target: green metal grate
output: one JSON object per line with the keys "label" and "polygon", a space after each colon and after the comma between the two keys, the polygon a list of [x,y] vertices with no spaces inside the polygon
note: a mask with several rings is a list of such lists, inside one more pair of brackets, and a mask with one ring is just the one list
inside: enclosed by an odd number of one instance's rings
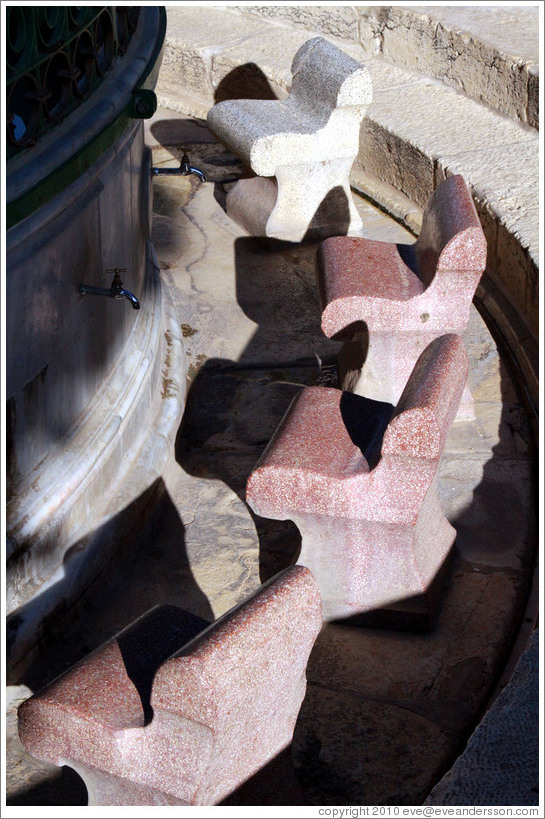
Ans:
{"label": "green metal grate", "polygon": [[127,6],[111,7],[47,6],[43,7],[9,6],[6,10],[7,105],[8,160],[34,144],[44,134],[60,122],[90,95],[112,68],[116,59],[124,54],[137,24],[140,8]]}

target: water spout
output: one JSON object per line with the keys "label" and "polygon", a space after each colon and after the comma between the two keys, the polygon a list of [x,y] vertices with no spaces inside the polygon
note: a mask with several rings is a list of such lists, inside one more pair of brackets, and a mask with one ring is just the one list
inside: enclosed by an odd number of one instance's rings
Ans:
{"label": "water spout", "polygon": [[202,183],[206,182],[206,176],[201,170],[191,165],[187,153],[184,152],[179,167],[172,167],[164,168],[152,167],[152,173],[154,176],[161,175],[188,175],[192,174],[197,176]]}
{"label": "water spout", "polygon": [[140,309],[140,303],[137,297],[129,291],[124,288],[120,276],[120,272],[126,272],[126,268],[115,268],[107,270],[107,272],[113,272],[114,276],[110,288],[106,288],[89,285],[84,284],[80,285],[80,294],[100,295],[112,298],[121,299],[126,298],[131,304],[134,310]]}

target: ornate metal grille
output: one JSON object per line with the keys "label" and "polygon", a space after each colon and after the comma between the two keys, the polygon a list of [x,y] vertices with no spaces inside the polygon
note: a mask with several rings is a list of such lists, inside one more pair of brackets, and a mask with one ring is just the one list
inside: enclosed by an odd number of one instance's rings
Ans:
{"label": "ornate metal grille", "polygon": [[39,137],[60,122],[88,97],[114,65],[116,59],[125,53],[138,21],[140,7],[81,7],[77,6],[51,7],[9,6],[6,11],[7,105],[8,159],[35,143]]}

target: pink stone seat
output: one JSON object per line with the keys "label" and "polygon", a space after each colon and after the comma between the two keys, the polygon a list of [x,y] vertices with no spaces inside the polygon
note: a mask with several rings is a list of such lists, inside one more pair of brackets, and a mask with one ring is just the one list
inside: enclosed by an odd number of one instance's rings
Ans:
{"label": "pink stone seat", "polygon": [[[486,264],[486,240],[471,196],[461,174],[444,180],[430,198],[424,211],[421,233],[414,245],[399,245],[374,241],[358,237],[331,237],[321,243],[317,256],[318,285],[322,307],[322,329],[326,336],[359,342],[359,349],[352,346],[350,364],[346,352],[340,363],[342,385],[366,397],[396,403],[419,355],[434,338],[446,333],[462,334],[467,324],[472,299]],[[473,401],[467,388],[462,400],[460,417],[473,417]]]}
{"label": "pink stone seat", "polygon": [[[298,563],[310,568],[321,590],[324,620],[353,618],[389,607],[397,613],[392,623],[398,627],[427,628],[433,619],[433,602],[428,594],[445,563],[456,534],[442,511],[438,496],[438,468],[445,441],[459,403],[468,372],[468,358],[461,337],[449,333],[434,340],[420,356],[395,409],[390,405],[331,388],[305,387],[293,401],[247,483],[247,502],[258,515],[274,519],[290,519],[297,525],[303,539]],[[421,612],[412,612],[414,598],[423,597],[427,607]]]}
{"label": "pink stone seat", "polygon": [[202,631],[205,622],[173,606],[156,607],[41,691],[24,702],[19,709],[19,733],[24,746],[33,756],[59,766],[68,765],[78,771],[87,785],[90,805],[215,805],[289,745],[306,686],[306,663],[322,623],[319,590],[308,568],[293,566],[276,576],[248,599]]}

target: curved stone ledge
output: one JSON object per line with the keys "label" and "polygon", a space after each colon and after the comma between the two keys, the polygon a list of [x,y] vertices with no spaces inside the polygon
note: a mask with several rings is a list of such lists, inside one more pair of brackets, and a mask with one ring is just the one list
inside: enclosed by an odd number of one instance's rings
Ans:
{"label": "curved stone ledge", "polygon": [[402,65],[434,78],[463,92],[468,96],[533,127],[538,129],[539,66],[539,10],[535,8],[499,8],[447,6],[414,7],[392,6],[360,7],[356,6],[316,7],[264,6],[235,7],[235,11],[322,33],[350,44],[360,43],[368,56],[380,56],[396,65]]}
{"label": "curved stone ledge", "polygon": [[[151,484],[161,473],[181,416],[185,394],[185,382],[182,337],[168,295],[163,296],[156,258],[149,244],[147,270],[141,310],[115,366],[87,409],[77,420],[69,432],[18,489],[7,508],[7,530],[13,550],[7,566],[8,614],[26,603],[36,594],[55,581],[68,550],[101,526],[112,512],[112,498],[116,498],[120,510]],[[129,487],[124,484],[127,476],[139,461],[141,466],[135,473],[141,477],[142,485]]]}

